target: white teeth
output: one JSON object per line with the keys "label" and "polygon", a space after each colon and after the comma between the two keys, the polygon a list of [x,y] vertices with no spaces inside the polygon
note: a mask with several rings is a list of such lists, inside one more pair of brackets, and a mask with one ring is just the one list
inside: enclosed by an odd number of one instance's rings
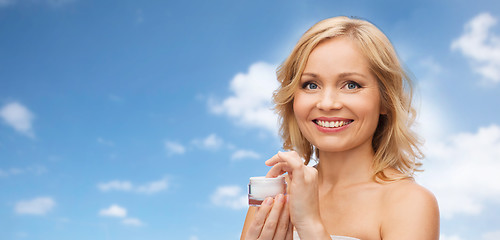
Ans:
{"label": "white teeth", "polygon": [[323,127],[334,128],[341,127],[346,125],[350,123],[352,121],[323,121],[319,120],[315,123]]}

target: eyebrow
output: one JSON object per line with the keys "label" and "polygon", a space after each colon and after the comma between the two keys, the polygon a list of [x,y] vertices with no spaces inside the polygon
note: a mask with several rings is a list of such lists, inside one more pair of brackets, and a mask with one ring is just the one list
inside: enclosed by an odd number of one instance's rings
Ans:
{"label": "eyebrow", "polygon": [[318,75],[313,73],[309,73],[305,72],[307,73],[302,73],[302,76],[306,76],[317,77]]}
{"label": "eyebrow", "polygon": [[[340,73],[338,76],[338,77],[343,78],[354,75],[357,75],[362,77],[366,77],[366,76],[360,73],[354,72],[343,72],[345,73]],[[304,76],[318,77],[318,75],[314,73],[313,73],[306,72],[301,75]]]}
{"label": "eyebrow", "polygon": [[343,78],[346,77],[350,76],[355,75],[362,77],[366,77],[366,76],[360,73],[354,72],[347,72],[339,74],[339,77]]}

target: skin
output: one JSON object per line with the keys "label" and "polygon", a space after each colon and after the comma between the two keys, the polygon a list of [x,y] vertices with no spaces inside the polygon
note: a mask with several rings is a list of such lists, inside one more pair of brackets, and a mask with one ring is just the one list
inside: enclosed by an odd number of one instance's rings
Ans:
{"label": "skin", "polygon": [[[265,162],[268,166],[272,166],[267,175],[272,178],[288,172],[288,202],[279,197],[258,208],[249,208],[241,239],[291,239],[290,232],[293,227],[302,240],[315,239],[331,239],[330,235],[348,236],[366,240],[377,240],[416,239],[423,240],[439,239],[439,211],[434,195],[410,179],[386,183],[378,183],[374,181],[371,167],[374,155],[371,143],[380,115],[386,112],[381,107],[379,90],[377,80],[370,70],[366,59],[355,44],[349,38],[333,38],[322,42],[311,52],[299,85],[294,97],[294,113],[301,131],[306,138],[319,149],[320,161],[316,168],[305,166],[296,152],[280,152]],[[318,118],[327,119],[343,120],[349,124],[334,131],[325,131],[315,123]],[[397,174],[395,169],[386,169],[385,173],[389,176]]]}

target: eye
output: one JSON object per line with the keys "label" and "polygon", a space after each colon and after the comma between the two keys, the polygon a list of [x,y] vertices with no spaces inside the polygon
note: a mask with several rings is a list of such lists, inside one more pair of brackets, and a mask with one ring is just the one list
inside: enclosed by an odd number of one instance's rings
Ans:
{"label": "eye", "polygon": [[304,89],[310,90],[314,90],[318,88],[318,85],[315,83],[311,82],[307,82],[303,84],[302,87]]}
{"label": "eye", "polygon": [[358,83],[350,81],[351,82],[347,82],[345,86],[345,88],[349,89],[347,90],[352,90],[357,89],[362,87],[358,84]]}

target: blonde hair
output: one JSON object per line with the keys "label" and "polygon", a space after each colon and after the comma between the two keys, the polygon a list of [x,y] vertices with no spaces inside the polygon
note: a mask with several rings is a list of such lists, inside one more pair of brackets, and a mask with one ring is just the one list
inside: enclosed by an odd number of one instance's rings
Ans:
{"label": "blonde hair", "polygon": [[[373,137],[372,146],[375,154],[372,168],[375,180],[380,181],[388,181],[406,178],[411,178],[421,165],[419,161],[423,156],[419,148],[420,142],[417,136],[411,129],[415,116],[415,111],[412,105],[412,87],[411,80],[402,68],[396,53],[389,39],[375,26],[367,21],[345,17],[336,17],[320,21],[308,30],[300,39],[289,56],[278,69],[277,77],[281,85],[274,93],[273,98],[275,105],[275,110],[279,116],[281,125],[280,132],[283,142],[283,148],[287,150],[296,150],[305,160],[307,165],[314,154],[319,155],[318,150],[304,137],[299,128],[294,115],[293,108],[294,95],[307,62],[310,52],[322,41],[336,37],[346,37],[356,43],[369,62],[370,69],[377,78],[381,99],[382,108],[386,110],[386,114],[380,116],[378,125]],[[400,173],[396,176],[387,176],[383,171],[389,168],[397,169]]]}

